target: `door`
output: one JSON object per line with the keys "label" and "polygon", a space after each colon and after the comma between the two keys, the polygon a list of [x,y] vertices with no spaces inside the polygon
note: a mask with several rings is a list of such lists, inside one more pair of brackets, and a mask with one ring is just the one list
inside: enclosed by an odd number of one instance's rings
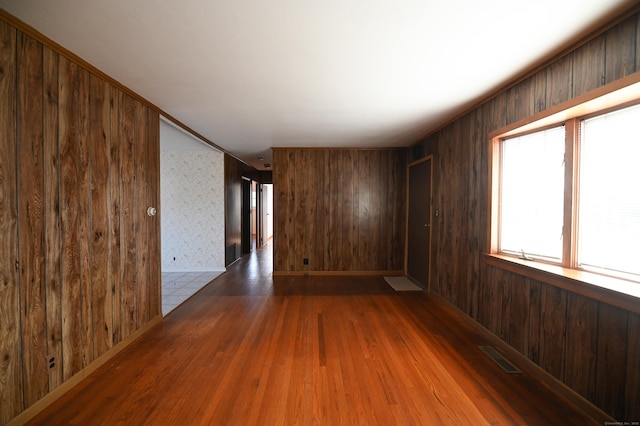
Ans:
{"label": "door", "polygon": [[431,156],[409,165],[408,194],[407,261],[407,275],[419,283],[425,288],[428,288],[430,261],[431,199]]}
{"label": "door", "polygon": [[242,176],[242,209],[241,232],[241,237],[242,253],[246,254],[251,252],[252,224],[251,223],[252,214],[251,205],[251,180]]}

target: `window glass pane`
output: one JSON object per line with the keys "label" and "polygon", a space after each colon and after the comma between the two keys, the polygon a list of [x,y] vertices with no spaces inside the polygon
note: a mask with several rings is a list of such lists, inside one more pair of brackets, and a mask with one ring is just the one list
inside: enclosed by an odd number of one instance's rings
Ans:
{"label": "window glass pane", "polygon": [[524,252],[529,256],[546,258],[550,260],[561,261],[562,253],[562,238],[564,189],[564,126],[505,140],[502,143],[502,165],[500,235],[500,250],[506,252]]}
{"label": "window glass pane", "polygon": [[578,250],[578,262],[581,267],[620,271],[640,275],[640,134],[639,130],[640,116],[640,105],[583,121],[581,128],[580,157],[580,172]]}

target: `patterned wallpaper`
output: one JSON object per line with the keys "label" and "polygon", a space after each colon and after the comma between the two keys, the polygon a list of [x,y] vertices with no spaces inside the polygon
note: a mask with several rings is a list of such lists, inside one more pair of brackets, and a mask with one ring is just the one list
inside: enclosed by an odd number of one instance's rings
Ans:
{"label": "patterned wallpaper", "polygon": [[[161,225],[162,271],[225,271],[224,242],[224,154],[204,147],[204,150],[171,151],[163,150],[161,141]],[[161,127],[161,139],[164,134]]]}

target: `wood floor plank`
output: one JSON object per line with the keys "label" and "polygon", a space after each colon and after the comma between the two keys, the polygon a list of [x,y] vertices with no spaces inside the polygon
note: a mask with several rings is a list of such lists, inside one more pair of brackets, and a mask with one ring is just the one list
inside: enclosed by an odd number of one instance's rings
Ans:
{"label": "wood floor plank", "polygon": [[262,425],[295,424],[309,425],[526,424],[602,424],[606,419],[592,419],[526,373],[509,376],[477,348],[490,344],[448,306],[423,292],[395,292],[379,277],[273,277],[270,245],[235,262],[230,269],[169,314],[163,321],[39,415],[30,424],[111,424],[168,425],[189,424]]}

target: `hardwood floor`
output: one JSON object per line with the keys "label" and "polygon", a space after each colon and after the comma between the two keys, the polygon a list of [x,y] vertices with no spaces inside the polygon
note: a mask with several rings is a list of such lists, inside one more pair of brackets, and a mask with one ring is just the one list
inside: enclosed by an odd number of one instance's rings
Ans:
{"label": "hardwood floor", "polygon": [[603,419],[592,419],[526,374],[508,375],[477,348],[489,343],[439,301],[421,292],[394,293],[381,277],[271,277],[272,261],[270,246],[236,262],[230,269],[164,318],[162,322],[41,413],[31,424],[124,425],[175,425],[179,424],[240,425],[279,425],[283,424],[318,425],[471,425],[494,424],[500,425],[603,424]]}

